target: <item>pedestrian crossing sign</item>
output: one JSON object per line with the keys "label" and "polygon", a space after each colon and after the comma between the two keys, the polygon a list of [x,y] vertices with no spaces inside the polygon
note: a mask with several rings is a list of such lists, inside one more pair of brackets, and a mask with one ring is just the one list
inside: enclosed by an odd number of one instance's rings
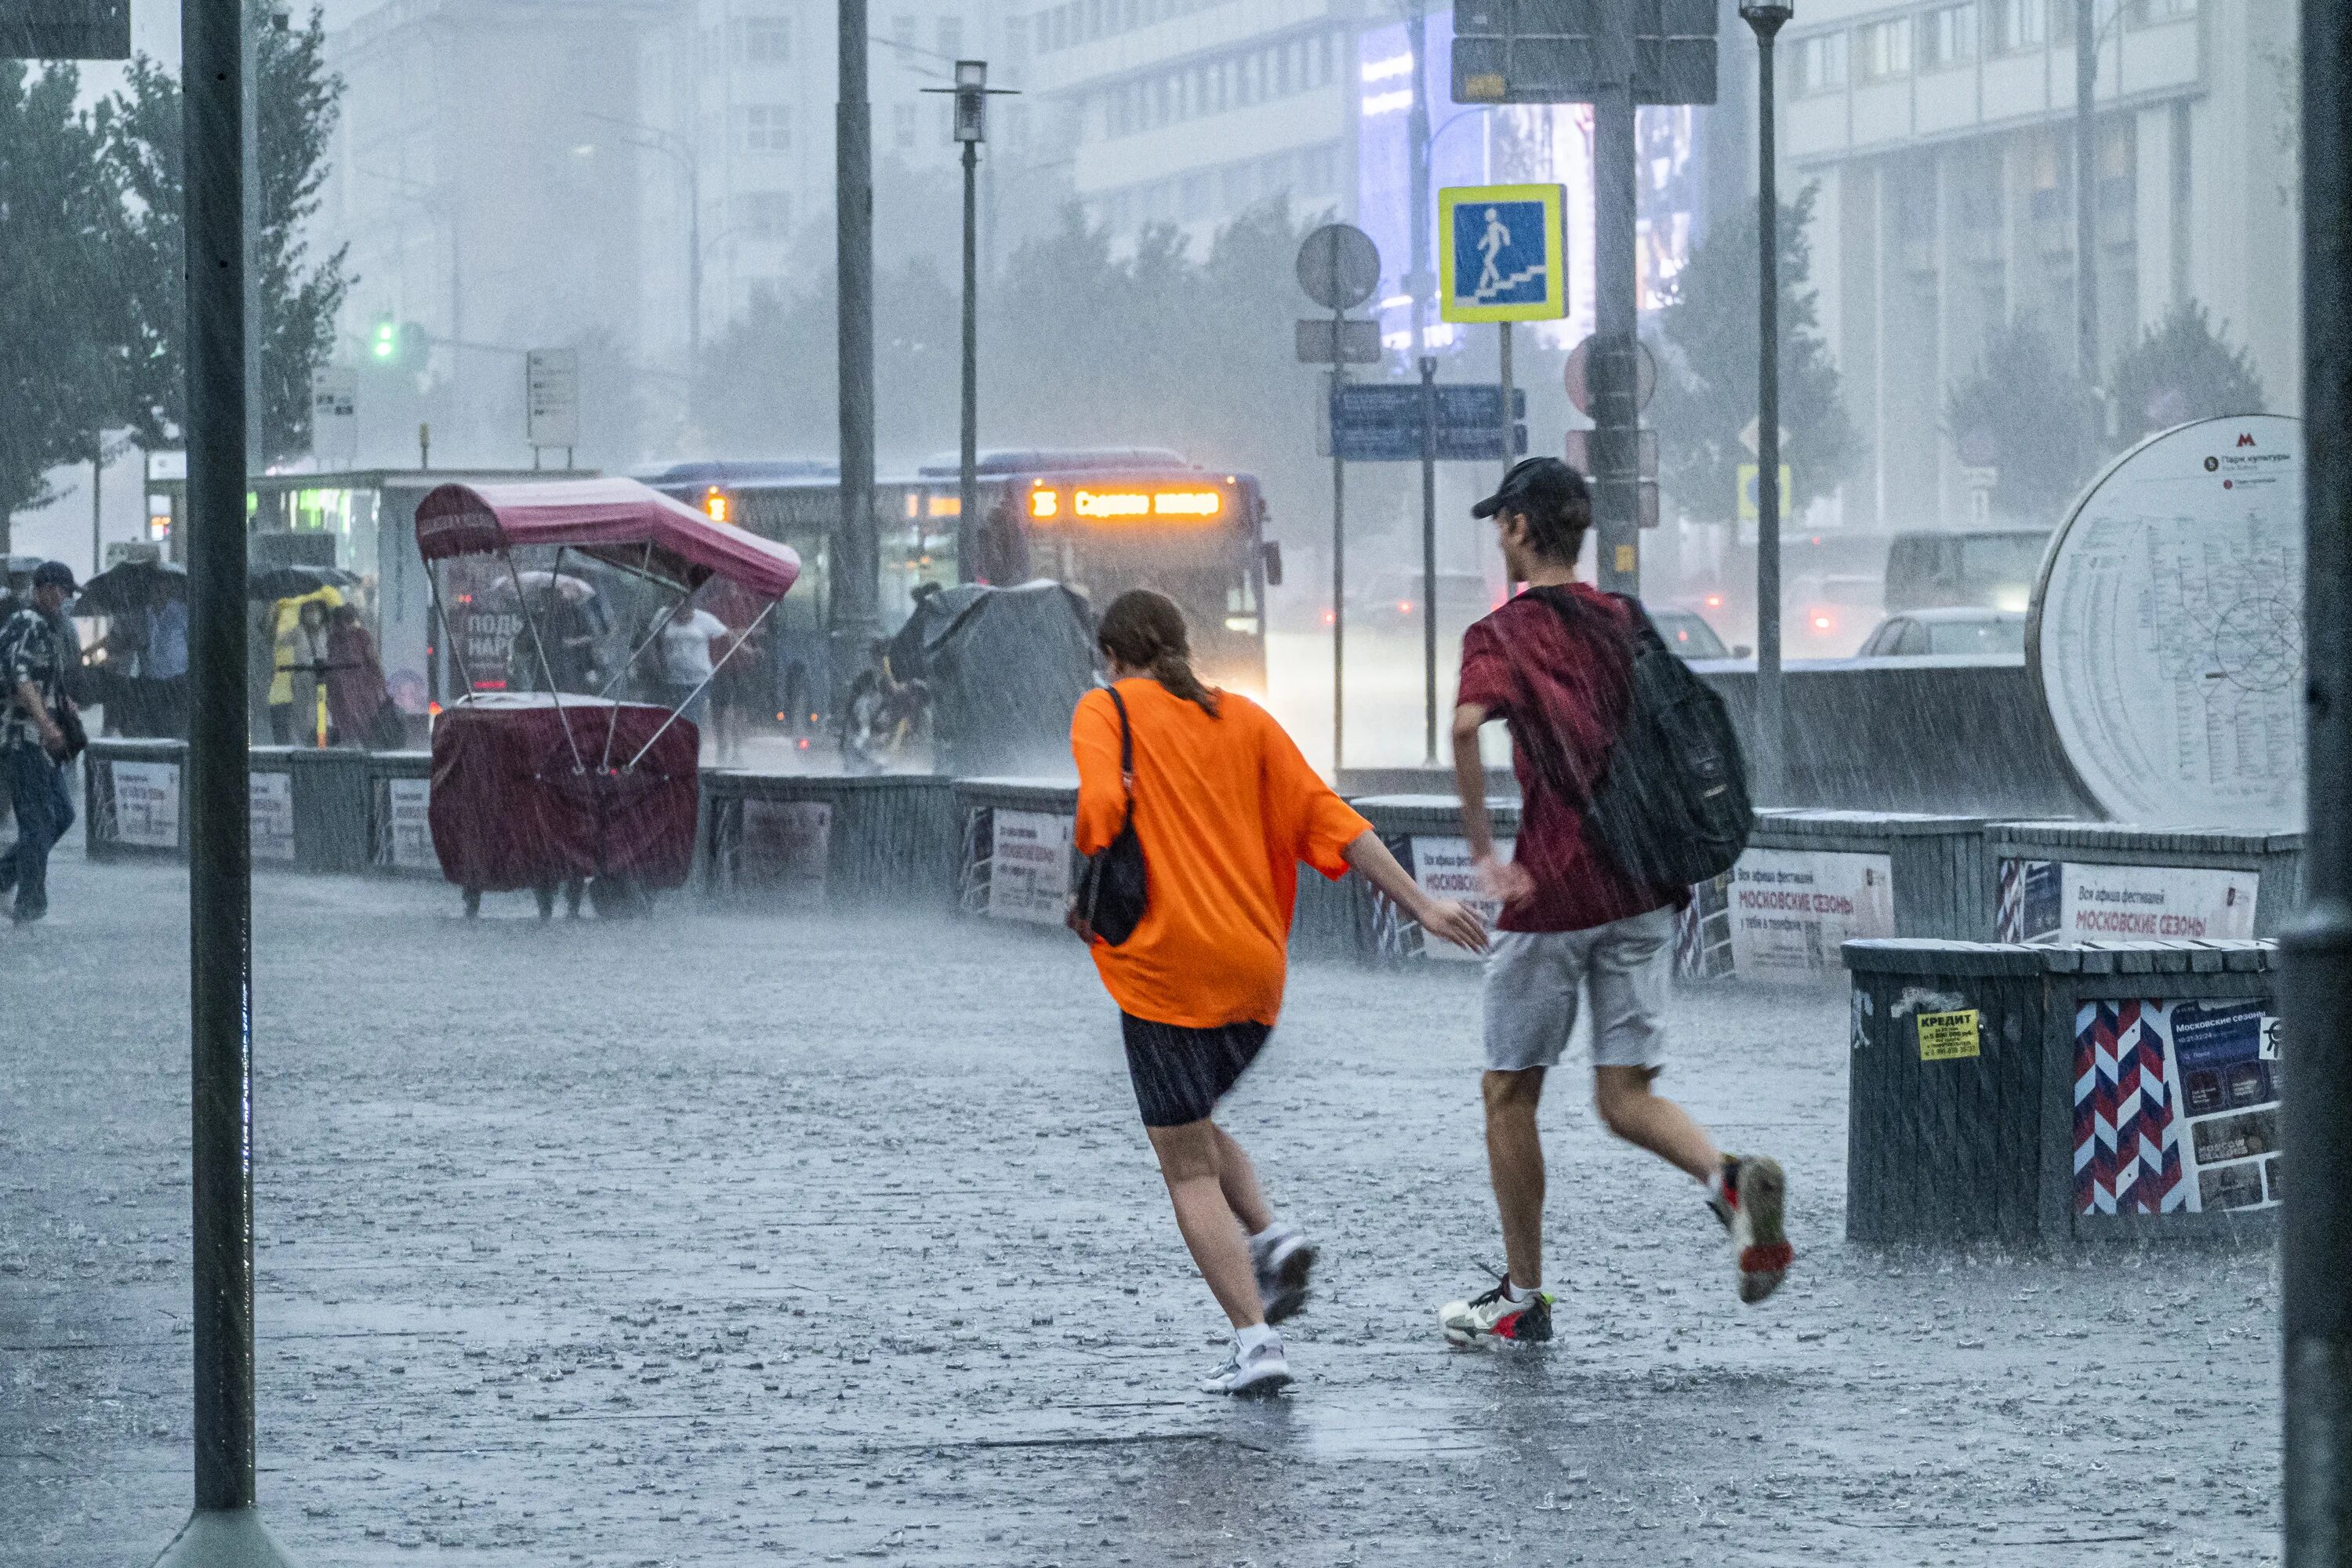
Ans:
{"label": "pedestrian crossing sign", "polygon": [[1565,188],[1555,184],[1446,187],[1439,193],[1441,317],[1454,322],[1492,322],[1559,319],[1568,312]]}

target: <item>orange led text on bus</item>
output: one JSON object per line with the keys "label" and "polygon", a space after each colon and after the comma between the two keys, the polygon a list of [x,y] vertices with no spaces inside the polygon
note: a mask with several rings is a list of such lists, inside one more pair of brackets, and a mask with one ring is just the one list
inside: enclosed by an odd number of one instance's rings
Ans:
{"label": "orange led text on bus", "polygon": [[[1070,515],[1091,521],[1118,521],[1150,517],[1203,520],[1216,518],[1223,510],[1223,496],[1217,490],[1096,490],[1080,488],[1071,491]],[[1040,486],[1031,491],[1030,510],[1033,520],[1056,520],[1063,514],[1059,490]]]}

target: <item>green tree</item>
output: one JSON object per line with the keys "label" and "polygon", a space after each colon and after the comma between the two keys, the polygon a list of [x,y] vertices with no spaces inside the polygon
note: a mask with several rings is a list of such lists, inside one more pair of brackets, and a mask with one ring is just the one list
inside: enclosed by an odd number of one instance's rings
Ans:
{"label": "green tree", "polygon": [[2114,413],[2114,435],[2126,447],[2146,435],[2194,419],[2263,412],[2265,390],[2245,350],[2231,348],[2213,329],[2203,305],[2184,300],[2116,359],[2109,376],[2109,395]]}
{"label": "green tree", "polygon": [[2026,315],[1991,330],[1972,374],[1949,390],[1945,424],[1963,464],[1997,470],[1991,498],[1993,508],[2007,517],[2052,523],[2085,479],[2098,454],[2092,441],[2094,399],[2074,366],[2037,320]]}
{"label": "green tree", "polygon": [[[261,229],[256,247],[261,310],[262,445],[270,461],[303,453],[310,443],[310,375],[332,355],[334,317],[353,280],[344,271],[346,247],[314,261],[302,231],[317,211],[343,83],[326,68],[322,15],[316,7],[300,29],[271,26],[267,7],[254,7],[259,39],[257,155]],[[136,313],[127,405],[121,416],[149,444],[165,444],[184,426],[184,155],[182,97],[176,77],[143,55],[130,62],[123,90],[100,108],[108,161],[131,198],[120,266]]]}
{"label": "green tree", "polygon": [[[1660,483],[1683,514],[1696,520],[1727,520],[1735,511],[1738,466],[1755,460],[1738,437],[1756,417],[1759,352],[1758,227],[1753,214],[1713,226],[1675,281],[1675,299],[1658,317],[1659,383],[1647,416],[1660,434]],[[1792,510],[1834,490],[1857,462],[1864,446],[1845,409],[1839,376],[1819,329],[1818,296],[1811,288],[1811,225],[1818,187],[1809,186],[1780,208],[1778,225],[1780,393],[1783,461],[1791,468]]]}
{"label": "green tree", "polygon": [[52,499],[44,475],[58,464],[89,460],[121,395],[124,311],[111,258],[120,229],[118,190],[100,153],[100,136],[90,117],[75,110],[79,74],[69,67],[51,66],[34,75],[20,62],[0,59],[0,257],[5,257],[6,282],[0,285],[0,554],[7,550],[10,514]]}

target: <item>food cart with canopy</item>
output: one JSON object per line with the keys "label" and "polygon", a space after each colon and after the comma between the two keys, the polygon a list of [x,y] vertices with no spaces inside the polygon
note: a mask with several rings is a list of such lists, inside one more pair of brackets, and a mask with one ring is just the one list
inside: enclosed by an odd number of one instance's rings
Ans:
{"label": "food cart with canopy", "polygon": [[[691,867],[698,795],[699,731],[682,713],[703,690],[699,686],[676,709],[616,697],[631,668],[704,584],[717,577],[765,602],[753,631],[796,582],[801,564],[793,551],[711,519],[630,479],[601,478],[518,483],[443,485],[425,497],[415,514],[417,548],[427,563],[465,556],[495,556],[504,566],[530,636],[517,644],[539,661],[543,690],[478,692],[436,592],[435,613],[467,691],[435,721],[429,826],[445,876],[465,890],[469,914],[483,892],[533,889],[545,918],[559,887],[588,887],[604,912],[632,907],[643,892],[682,886]],[[600,693],[562,691],[547,665],[541,618],[572,552],[642,579],[669,598],[667,608]],[[551,563],[527,572],[517,564],[517,551],[552,552]],[[714,671],[742,645],[739,639],[714,665]]]}

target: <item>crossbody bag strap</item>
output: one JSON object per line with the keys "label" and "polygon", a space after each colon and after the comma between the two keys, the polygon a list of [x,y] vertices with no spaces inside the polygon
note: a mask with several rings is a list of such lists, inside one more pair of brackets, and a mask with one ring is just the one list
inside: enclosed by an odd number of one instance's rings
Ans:
{"label": "crossbody bag strap", "polygon": [[1118,712],[1121,735],[1120,756],[1121,777],[1126,798],[1125,826],[1131,826],[1134,811],[1134,752],[1132,730],[1128,710],[1117,687],[1113,684],[1106,689]]}

